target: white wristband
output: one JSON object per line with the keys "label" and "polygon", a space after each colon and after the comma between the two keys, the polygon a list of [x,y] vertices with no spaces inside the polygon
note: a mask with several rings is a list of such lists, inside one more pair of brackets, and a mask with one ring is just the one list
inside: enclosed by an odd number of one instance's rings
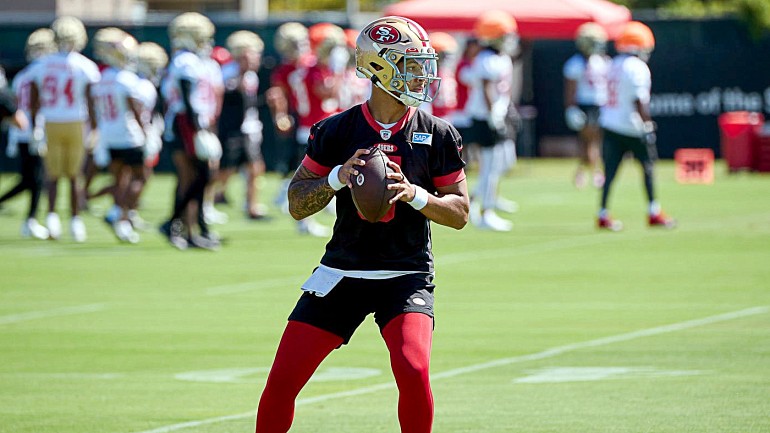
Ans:
{"label": "white wristband", "polygon": [[415,185],[415,195],[412,201],[406,202],[415,209],[420,210],[424,208],[427,204],[429,199],[429,193],[424,189],[420,187]]}
{"label": "white wristband", "polygon": [[338,174],[343,165],[336,165],[329,174],[327,179],[330,186],[333,190],[338,191],[347,185],[339,181]]}

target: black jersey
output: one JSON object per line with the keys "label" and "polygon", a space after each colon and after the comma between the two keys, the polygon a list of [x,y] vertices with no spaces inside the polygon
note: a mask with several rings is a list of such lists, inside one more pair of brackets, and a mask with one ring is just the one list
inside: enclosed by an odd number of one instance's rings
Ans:
{"label": "black jersey", "polygon": [[[302,165],[318,175],[325,176],[336,166],[344,163],[359,149],[374,146],[386,153],[391,160],[399,164],[408,181],[433,193],[440,187],[451,185],[465,179],[464,164],[460,154],[462,143],[459,133],[450,124],[423,111],[411,108],[397,124],[387,129],[378,124],[371,115],[365,103],[321,121],[312,127],[307,154]],[[396,202],[381,222],[371,223],[359,216],[349,188],[343,188],[335,194],[337,216],[332,237],[320,263],[333,268],[351,270],[434,271],[429,220],[421,213],[402,201]]]}
{"label": "black jersey", "polygon": [[223,76],[225,83],[225,91],[223,96],[222,109],[219,119],[218,129],[221,141],[225,142],[228,138],[243,135],[244,122],[253,121],[257,118],[259,80],[257,74],[251,70],[241,75],[237,62],[233,62],[223,66]]}

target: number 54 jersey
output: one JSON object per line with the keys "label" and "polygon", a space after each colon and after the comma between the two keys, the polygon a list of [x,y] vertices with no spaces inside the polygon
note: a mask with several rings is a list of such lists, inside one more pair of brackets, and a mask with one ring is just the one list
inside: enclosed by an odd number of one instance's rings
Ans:
{"label": "number 54 jersey", "polygon": [[[465,180],[464,163],[461,157],[462,140],[457,130],[448,123],[423,111],[412,108],[394,125],[381,125],[372,117],[366,102],[317,123],[311,130],[307,155],[302,163],[305,168],[320,176],[326,176],[337,165],[343,164],[359,149],[373,147],[379,148],[394,162],[398,164],[408,181],[425,189],[433,195],[439,189]],[[429,219],[403,201],[396,202],[381,221],[372,224],[358,214],[349,188],[342,188],[336,195],[337,218],[333,234],[320,263],[333,268],[347,270],[373,270],[433,272],[433,260]]]}
{"label": "number 54 jersey", "polygon": [[99,81],[101,75],[95,63],[76,51],[68,53],[54,53],[38,60],[30,73],[38,89],[40,104],[40,112],[48,123],[65,123],[83,121],[87,120],[88,114],[86,95],[86,87]]}

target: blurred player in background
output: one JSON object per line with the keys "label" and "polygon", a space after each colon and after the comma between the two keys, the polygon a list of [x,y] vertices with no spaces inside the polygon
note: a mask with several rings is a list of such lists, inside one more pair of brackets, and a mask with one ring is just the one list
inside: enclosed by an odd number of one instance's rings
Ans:
{"label": "blurred player in background", "polygon": [[568,127],[578,133],[579,157],[579,164],[575,174],[574,183],[577,188],[585,188],[589,174],[593,176],[593,185],[599,189],[604,185],[604,176],[600,167],[600,154],[601,132],[599,124],[599,109],[607,102],[607,71],[611,60],[605,55],[607,38],[607,34],[599,24],[588,22],[579,27],[576,36],[577,53],[568,59],[563,68],[565,119]]}
{"label": "blurred player in background", "polygon": [[[37,213],[41,191],[45,176],[41,152],[45,152],[45,147],[40,148],[44,142],[39,141],[33,145],[31,130],[28,125],[24,128],[10,126],[6,153],[9,158],[19,157],[19,173],[21,177],[17,185],[0,197],[0,203],[10,199],[22,192],[29,191],[30,197],[28,212],[21,228],[22,237],[34,237],[40,239],[47,239],[49,235],[48,229],[40,224],[37,219]],[[31,33],[26,42],[25,52],[27,60],[30,64],[19,72],[13,79],[12,86],[19,109],[24,113],[26,119],[30,118],[31,93],[32,78],[30,72],[33,68],[33,64],[37,59],[52,53],[56,51],[53,31],[47,28],[40,28]],[[44,120],[40,119],[38,123],[42,124]]]}
{"label": "blurred player in background", "polygon": [[676,223],[661,211],[661,207],[655,198],[653,180],[654,163],[657,157],[655,125],[651,118],[649,110],[651,83],[651,75],[647,62],[655,46],[655,41],[652,31],[641,22],[629,22],[614,43],[619,54],[613,59],[608,74],[608,101],[601,109],[600,120],[604,136],[602,154],[605,170],[606,180],[602,191],[600,208],[597,223],[598,228],[616,231],[622,229],[622,223],[611,218],[607,208],[609,192],[625,153],[630,152],[640,163],[643,170],[644,183],[648,201],[648,225],[673,228]]}
{"label": "blurred player in background", "polygon": [[109,152],[109,169],[114,179],[113,196],[115,204],[105,217],[106,222],[111,225],[117,238],[122,242],[135,243],[139,241],[139,236],[130,222],[128,213],[139,194],[144,183],[144,158],[146,135],[145,130],[149,129],[150,119],[145,114],[142,98],[140,78],[128,68],[133,68],[138,46],[137,41],[121,29],[110,27],[99,30],[94,36],[94,55],[106,67],[102,72],[101,80],[92,87],[92,95],[95,102],[99,135],[99,142],[94,157]]}
{"label": "blurred player in background", "polygon": [[143,181],[135,200],[129,205],[128,217],[133,227],[140,230],[149,229],[149,224],[140,217],[138,210],[140,197],[146,185],[159,161],[159,155],[162,148],[162,136],[165,127],[162,114],[162,109],[158,95],[158,88],[168,62],[168,55],[160,45],[152,42],[142,42],[137,49],[137,70],[139,78],[139,100],[142,106],[142,117],[148,120],[145,124],[144,171]]}
{"label": "blurred player in background", "polygon": [[472,119],[469,113],[467,105],[469,99],[470,87],[473,81],[472,66],[473,61],[481,50],[481,46],[475,37],[470,37],[465,41],[465,45],[455,68],[456,96],[456,109],[449,113],[449,121],[460,133],[464,141],[463,156],[468,164],[478,161],[477,150],[478,144],[472,136],[470,129],[472,125]]}
{"label": "blurred player in background", "polygon": [[457,108],[457,82],[455,76],[455,70],[457,61],[458,45],[455,39],[450,34],[443,32],[434,32],[429,35],[432,46],[438,55],[439,73],[441,80],[436,93],[436,97],[430,105],[433,115],[451,122],[451,115]]}
{"label": "blurred player in background", "polygon": [[[215,101],[211,124],[211,130],[216,134],[218,127],[218,123],[222,108],[225,87],[222,72],[222,65],[232,60],[232,58],[224,47],[213,46],[213,36],[198,53],[203,62],[208,81],[212,88]],[[213,159],[209,161],[210,179],[205,191],[203,205],[199,212],[199,218],[204,219],[207,224],[226,224],[230,216],[214,207],[216,191],[216,180],[218,176],[220,159]]]}
{"label": "blurred player in background", "polygon": [[[219,241],[212,236],[206,222],[200,215],[205,190],[210,180],[210,164],[221,157],[221,145],[212,130],[218,106],[214,87],[209,70],[199,54],[209,46],[215,30],[213,23],[203,15],[193,12],[178,15],[168,26],[173,52],[167,74],[161,88],[166,102],[167,136],[173,149],[172,157],[177,171],[178,181],[172,214],[168,221],[161,225],[160,230],[177,249],[185,249],[190,246],[213,250],[219,248]],[[195,233],[196,224],[199,230]]]}
{"label": "blurred player in background", "polygon": [[223,147],[223,152],[217,186],[224,192],[228,180],[239,168],[243,167],[246,175],[246,193],[245,198],[246,216],[250,219],[263,219],[266,215],[266,207],[259,203],[259,177],[266,171],[261,150],[263,138],[263,127],[258,115],[258,93],[260,82],[257,74],[260,67],[264,44],[259,36],[249,31],[236,31],[227,38],[226,45],[234,60],[225,64],[222,69],[225,85],[222,113],[219,119],[219,137]]}
{"label": "blurred player in background", "polygon": [[472,119],[472,125],[469,131],[470,141],[479,143],[481,150],[481,157],[479,175],[479,182],[473,193],[474,205],[479,211],[472,220],[477,227],[495,231],[510,231],[513,226],[512,222],[498,216],[495,210],[500,206],[501,198],[498,193],[500,179],[509,167],[507,161],[512,159],[505,154],[510,151],[512,140],[507,136],[511,127],[508,121],[511,104],[513,81],[513,68],[512,57],[518,45],[517,25],[513,17],[505,11],[487,11],[477,20],[474,29],[474,34],[483,48],[473,60],[470,73],[470,94],[466,107]]}
{"label": "blurred player in background", "polygon": [[[340,111],[340,91],[343,84],[344,73],[348,59],[347,55],[345,34],[343,29],[333,24],[324,22],[315,24],[308,29],[308,36],[311,50],[316,61],[309,66],[295,69],[289,76],[289,80],[297,105],[297,122],[296,137],[298,148],[306,148],[311,128],[315,123]],[[325,238],[330,232],[329,228],[322,225],[310,217],[297,222],[298,233]]]}
{"label": "blurred player in background", "polygon": [[294,22],[287,22],[278,27],[273,44],[281,57],[281,63],[273,70],[270,80],[270,87],[266,93],[267,103],[271,111],[278,134],[276,138],[281,145],[283,161],[280,167],[285,179],[281,186],[274,202],[276,206],[283,211],[287,211],[287,193],[290,176],[298,166],[305,146],[298,143],[295,136],[297,127],[298,111],[298,106],[296,97],[292,87],[302,85],[294,78],[294,82],[289,81],[291,77],[297,77],[296,70],[309,67],[315,60],[310,52],[310,46],[307,29],[304,25]]}
{"label": "blurred player in background", "polygon": [[[84,154],[84,129],[89,126],[91,135],[96,134],[96,121],[90,87],[100,79],[100,73],[95,63],[79,53],[87,43],[86,31],[81,21],[73,17],[65,16],[55,20],[51,25],[58,52],[38,59],[30,73],[32,78],[30,119],[33,126],[31,139],[35,146],[41,146],[47,137],[47,150],[44,160],[48,177],[49,211],[46,222],[51,239],[59,239],[61,235],[61,222],[56,210],[58,180],[63,177],[68,179],[70,188],[70,206],[72,218],[70,224],[71,235],[76,242],[85,242],[87,235],[85,225],[79,215],[79,197],[81,193],[78,183],[78,178]],[[36,123],[39,112],[45,120],[45,127]],[[88,142],[96,141],[89,137]]]}
{"label": "blurred player in background", "polygon": [[[356,329],[369,314],[373,313],[389,352],[391,367],[399,390],[398,417],[402,432],[430,433],[433,420],[433,403],[429,373],[433,323],[433,256],[431,250],[430,221],[457,229],[467,224],[469,206],[463,161],[460,156],[461,138],[451,125],[415,107],[431,100],[432,82],[437,80],[436,55],[430,45],[427,34],[416,22],[398,17],[385,17],[374,21],[362,30],[357,43],[356,60],[359,73],[373,82],[372,94],[367,103],[321,121],[312,127],[307,154],[293,178],[289,191],[290,212],[297,221],[322,210],[337,195],[337,221],[320,266],[303,286],[304,292],[290,316],[259,404],[255,433],[286,433],[292,425],[296,397],[322,361],[335,349],[348,342]],[[389,156],[393,172],[387,176],[395,182],[388,187],[396,192],[390,212],[379,223],[370,223],[359,216],[350,191],[350,177],[356,175],[370,146],[377,146]]]}
{"label": "blurred player in background", "polygon": [[344,72],[343,81],[340,90],[340,109],[343,110],[365,103],[371,93],[371,82],[359,78],[356,73],[355,54],[356,41],[360,32],[356,29],[344,29],[348,58],[347,65]]}

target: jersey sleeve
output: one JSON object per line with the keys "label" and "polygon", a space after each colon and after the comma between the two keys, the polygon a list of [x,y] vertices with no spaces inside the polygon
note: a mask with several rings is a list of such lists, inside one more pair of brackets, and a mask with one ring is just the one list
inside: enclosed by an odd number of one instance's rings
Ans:
{"label": "jersey sleeve", "polygon": [[316,124],[311,127],[306,155],[302,162],[303,166],[315,174],[322,177],[328,175],[335,166],[342,163],[338,161],[336,155],[335,156],[327,144],[328,134],[328,128],[324,127],[326,122],[322,122]]}
{"label": "jersey sleeve", "polygon": [[462,147],[462,138],[456,129],[447,123],[440,130],[439,140],[434,143],[434,152],[432,152],[431,171],[431,176],[434,184],[437,188],[451,185],[460,182],[466,178],[464,170],[465,163],[462,159],[461,155]]}
{"label": "jersey sleeve", "polygon": [[81,57],[81,69],[87,83],[92,84],[99,82],[101,78],[101,74],[99,70],[97,65],[92,61],[85,57]]}
{"label": "jersey sleeve", "polygon": [[582,65],[579,59],[575,56],[573,56],[564,64],[563,71],[564,78],[575,81],[578,81],[581,77],[583,73],[584,69],[584,65]]}
{"label": "jersey sleeve", "polygon": [[632,87],[635,98],[645,104],[650,102],[651,78],[650,70],[645,63],[640,60],[634,59],[639,61],[629,62],[627,71],[629,80]]}
{"label": "jersey sleeve", "polygon": [[119,77],[118,82],[123,89],[122,90],[129,98],[134,99],[138,101],[142,101],[142,86],[138,77],[134,74],[123,70]]}

